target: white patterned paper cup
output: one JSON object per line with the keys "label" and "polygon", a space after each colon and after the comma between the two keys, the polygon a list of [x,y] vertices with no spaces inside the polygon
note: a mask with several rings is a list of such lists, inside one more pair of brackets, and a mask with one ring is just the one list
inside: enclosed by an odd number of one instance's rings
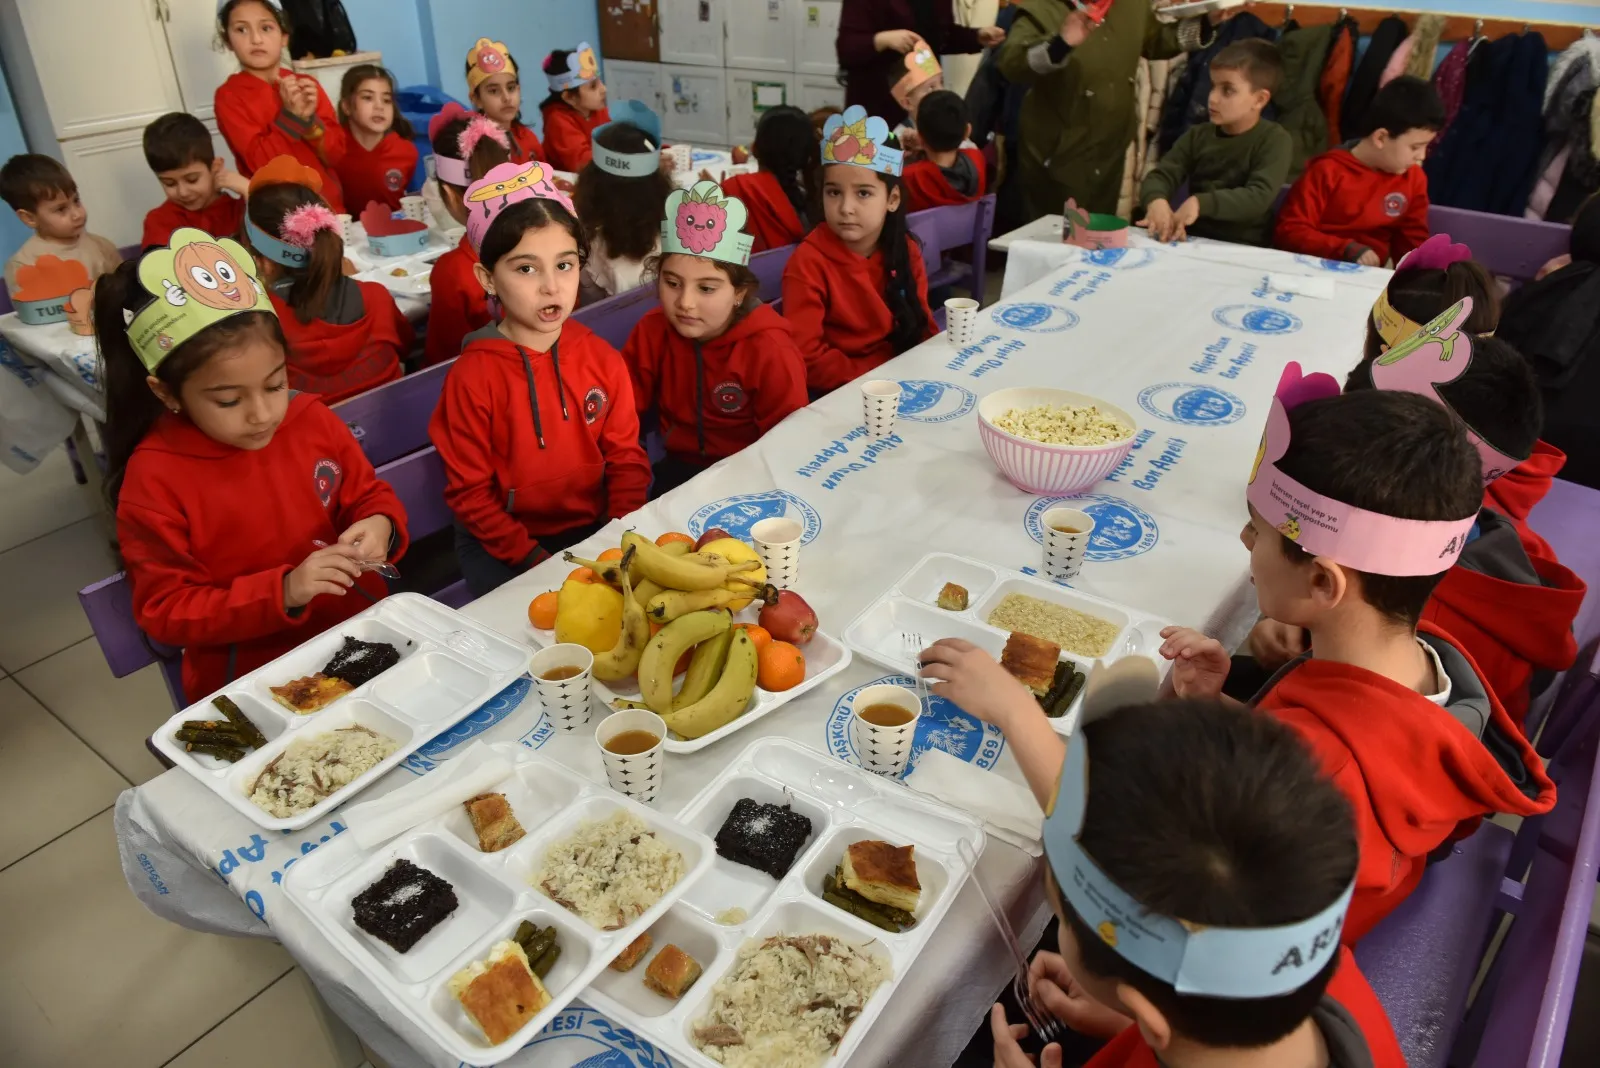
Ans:
{"label": "white patterned paper cup", "polygon": [[794,588],[798,578],[799,557],[804,531],[803,525],[796,520],[785,518],[773,518],[760,521],[751,527],[750,534],[756,550],[767,572],[767,582],[781,590]]}
{"label": "white patterned paper cup", "polygon": [[338,214],[336,217],[340,227],[341,240],[347,244],[351,242],[351,230],[353,223],[353,216],[349,214]]}
{"label": "white patterned paper cup", "polygon": [[1040,516],[1043,539],[1043,571],[1052,580],[1069,580],[1079,575],[1095,525],[1093,517],[1080,510],[1065,508],[1052,508]]}
{"label": "white patterned paper cup", "polygon": [[[589,721],[591,712],[591,673],[593,654],[584,646],[567,643],[549,646],[532,656],[529,669],[546,716],[557,730],[569,733],[575,732]],[[580,669],[577,674],[561,679],[546,679],[546,674],[572,668]]]}
{"label": "white patterned paper cup", "polygon": [[[861,767],[877,774],[897,778],[906,771],[921,713],[921,704],[916,693],[905,687],[890,685],[876,685],[864,688],[853,698],[850,725],[852,743]],[[864,709],[881,704],[891,704],[901,707],[913,716],[906,724],[890,727],[881,726],[863,719],[860,714]]]}
{"label": "white patterned paper cup", "polygon": [[664,151],[671,161],[672,169],[676,174],[691,170],[693,159],[692,146],[687,144],[673,144]]}
{"label": "white patterned paper cup", "polygon": [[876,440],[890,436],[894,431],[901,393],[901,386],[896,380],[873,380],[862,383],[861,387],[864,421],[871,439]]}
{"label": "white patterned paper cup", "polygon": [[[612,789],[642,803],[651,803],[655,801],[663,779],[663,743],[668,730],[661,717],[646,709],[623,709],[610,714],[596,727],[595,738],[603,759],[608,783]],[[627,731],[644,731],[657,736],[657,743],[652,749],[636,754],[614,754],[607,746],[611,740]]]}
{"label": "white patterned paper cup", "polygon": [[419,195],[408,195],[400,199],[401,212],[406,219],[417,221],[425,221],[425,199]]}
{"label": "white patterned paper cup", "polygon": [[944,302],[948,338],[952,345],[959,347],[969,344],[975,336],[979,301],[969,298],[952,298]]}

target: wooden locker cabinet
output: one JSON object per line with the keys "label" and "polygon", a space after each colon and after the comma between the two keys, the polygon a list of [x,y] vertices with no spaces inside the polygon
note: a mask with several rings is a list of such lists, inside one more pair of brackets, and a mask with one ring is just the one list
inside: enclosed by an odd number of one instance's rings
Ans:
{"label": "wooden locker cabinet", "polygon": [[707,145],[728,145],[728,111],[725,71],[701,66],[662,66],[662,82],[666,95],[666,106],[663,112],[663,137],[665,141]]}
{"label": "wooden locker cabinet", "polygon": [[665,64],[684,64],[696,66],[720,67],[724,66],[725,0],[658,0],[660,16],[660,61]]}
{"label": "wooden locker cabinet", "polygon": [[836,42],[842,5],[841,0],[789,0],[792,6],[795,59],[794,69],[798,74],[834,77],[838,71]]}
{"label": "wooden locker cabinet", "polygon": [[762,114],[769,108],[785,104],[798,106],[798,94],[794,75],[784,72],[739,70],[727,69],[728,124],[727,137],[730,144],[749,146],[754,138],[756,126]]}
{"label": "wooden locker cabinet", "polygon": [[737,69],[791,72],[794,68],[793,20],[791,0],[727,0],[725,62],[727,67]]}
{"label": "wooden locker cabinet", "polygon": [[607,59],[604,64],[603,74],[610,101],[639,100],[660,115],[664,115],[666,111],[666,94],[659,64]]}
{"label": "wooden locker cabinet", "polygon": [[660,22],[657,0],[597,0],[601,42],[601,53],[604,58],[635,62],[656,63],[660,61]]}

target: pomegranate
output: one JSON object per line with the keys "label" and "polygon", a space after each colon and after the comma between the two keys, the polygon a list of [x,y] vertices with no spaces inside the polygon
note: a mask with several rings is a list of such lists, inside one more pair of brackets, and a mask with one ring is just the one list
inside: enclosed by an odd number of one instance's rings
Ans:
{"label": "pomegranate", "polygon": [[807,644],[812,638],[818,626],[818,616],[799,594],[786,590],[778,593],[775,602],[763,608],[759,616],[759,625],[770,633],[774,639],[800,646]]}

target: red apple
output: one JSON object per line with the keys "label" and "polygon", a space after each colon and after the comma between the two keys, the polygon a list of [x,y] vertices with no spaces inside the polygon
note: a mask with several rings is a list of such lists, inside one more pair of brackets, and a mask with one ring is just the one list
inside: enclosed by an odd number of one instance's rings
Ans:
{"label": "red apple", "polygon": [[733,148],[731,155],[732,162],[736,165],[742,165],[749,161],[750,155],[748,150],[745,146],[741,145]]}
{"label": "red apple", "polygon": [[778,593],[776,602],[763,608],[759,615],[759,625],[768,631],[775,639],[799,646],[804,645],[811,640],[818,626],[818,618],[813,609],[795,592],[786,590]]}
{"label": "red apple", "polygon": [[698,552],[706,545],[721,539],[732,538],[731,534],[721,528],[712,528],[705,531],[696,541],[693,551]]}

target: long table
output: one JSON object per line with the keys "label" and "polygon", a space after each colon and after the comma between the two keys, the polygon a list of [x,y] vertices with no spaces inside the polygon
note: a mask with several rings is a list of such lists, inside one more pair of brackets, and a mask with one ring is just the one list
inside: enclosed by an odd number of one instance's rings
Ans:
{"label": "long table", "polygon": [[[839,636],[857,613],[926,552],[950,551],[1021,569],[1040,563],[1038,518],[1052,502],[1017,490],[998,475],[979,443],[974,406],[981,395],[1006,386],[1055,385],[1090,393],[1125,408],[1140,422],[1135,449],[1123,466],[1076,504],[1096,515],[1098,530],[1077,586],[1237,642],[1256,617],[1239,531],[1245,519],[1244,484],[1279,371],[1287,359],[1340,375],[1359,357],[1372,291],[1339,275],[1333,300],[1266,293],[1258,257],[1277,256],[1283,271],[1317,270],[1283,254],[1241,249],[1239,264],[1157,246],[1104,265],[1071,261],[981,316],[975,342],[959,351],[940,335],[881,369],[904,386],[897,433],[879,443],[866,440],[858,390],[849,386],[796,413],[755,445],[600,533],[578,549],[591,556],[633,526],[648,534],[722,527],[740,535],[762,517],[787,513],[805,525],[799,589],[819,613],[824,630]],[[282,875],[296,860],[343,830],[337,815],[298,833],[264,835],[182,772],[170,771],[119,798],[116,825],[126,874],[137,895],[157,914],[203,930],[277,938],[294,955],[336,1011],[394,1068],[453,1067],[455,1062],[403,1018],[281,896]],[[852,1063],[947,1066],[982,1022],[990,1000],[1009,979],[1011,965],[973,888],[965,888]],[[668,759],[659,808],[676,812],[737,752],[756,738],[779,734],[838,755],[851,692],[888,674],[860,658],[828,684],[705,750]],[[554,735],[523,681],[368,790],[368,798],[426,772],[469,740],[509,741],[533,748],[600,782],[604,772],[591,735]],[[980,871],[1006,902],[1024,938],[1037,938],[1047,918],[1036,861],[991,837]],[[609,1026],[593,1010],[576,1007],[508,1063],[519,1068],[572,1065],[612,1042]],[[467,607],[466,613],[513,637],[528,639],[526,607],[535,594],[556,587],[570,566],[553,560]],[[968,717],[949,714],[921,739],[1020,783],[1013,755]]]}

